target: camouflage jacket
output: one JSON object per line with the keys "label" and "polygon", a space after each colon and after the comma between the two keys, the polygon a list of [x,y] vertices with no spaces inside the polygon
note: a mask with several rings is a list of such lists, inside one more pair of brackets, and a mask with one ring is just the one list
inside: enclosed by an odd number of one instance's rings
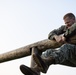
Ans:
{"label": "camouflage jacket", "polygon": [[[76,35],[76,23],[74,23],[69,29],[65,26],[67,25],[62,25],[60,28],[56,29],[55,29],[49,33],[48,38],[49,39],[54,39],[54,35],[62,35],[63,34],[66,39],[66,41],[70,41],[70,38]],[[76,40],[75,37],[74,39]]]}

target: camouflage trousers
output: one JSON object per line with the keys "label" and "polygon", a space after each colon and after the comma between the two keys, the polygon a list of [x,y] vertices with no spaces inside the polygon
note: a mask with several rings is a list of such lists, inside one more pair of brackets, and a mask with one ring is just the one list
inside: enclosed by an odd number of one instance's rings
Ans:
{"label": "camouflage trousers", "polygon": [[76,67],[76,45],[70,44],[65,44],[60,47],[61,48],[55,49],[49,49],[42,53],[42,57],[48,58],[46,57],[51,57],[51,56],[55,58],[55,63],[54,64],[66,65],[67,66]]}

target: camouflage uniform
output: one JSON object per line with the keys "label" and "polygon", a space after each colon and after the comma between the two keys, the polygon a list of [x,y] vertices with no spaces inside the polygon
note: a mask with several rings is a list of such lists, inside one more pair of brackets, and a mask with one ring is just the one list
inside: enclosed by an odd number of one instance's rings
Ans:
{"label": "camouflage uniform", "polygon": [[[62,64],[62,65],[72,66],[72,67],[76,67],[76,37],[74,38],[74,42],[73,39],[72,40],[70,38],[71,38],[76,35],[76,23],[75,23],[69,29],[65,25],[61,26],[60,28],[53,30],[52,32],[49,33],[48,39],[54,39],[54,37],[53,37],[54,35],[60,35],[63,34],[66,39],[66,40],[68,43],[63,44],[60,48],[57,49],[48,49],[48,50],[46,50],[45,52],[42,53],[42,55],[43,57],[48,57],[51,56],[55,58],[55,63],[54,64]],[[73,42],[72,41],[73,41]],[[72,42],[72,43],[71,42]]]}

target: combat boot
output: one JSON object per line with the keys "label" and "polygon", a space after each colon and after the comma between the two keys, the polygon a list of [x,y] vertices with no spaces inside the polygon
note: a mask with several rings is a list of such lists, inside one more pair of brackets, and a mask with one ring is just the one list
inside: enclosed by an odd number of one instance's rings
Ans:
{"label": "combat boot", "polygon": [[41,72],[46,73],[48,69],[51,64],[54,64],[55,61],[53,57],[49,57],[45,58],[42,57],[38,54],[34,53],[33,56],[33,58],[36,63],[41,69],[40,68]]}
{"label": "combat boot", "polygon": [[36,65],[32,68],[30,68],[24,65],[21,65],[20,68],[21,72],[25,75],[40,75],[40,71],[38,66]]}

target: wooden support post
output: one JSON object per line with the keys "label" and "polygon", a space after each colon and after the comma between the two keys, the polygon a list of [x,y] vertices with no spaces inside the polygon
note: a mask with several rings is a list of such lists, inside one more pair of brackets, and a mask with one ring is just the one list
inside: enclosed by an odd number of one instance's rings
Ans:
{"label": "wooden support post", "polygon": [[[36,67],[36,64],[33,59],[33,53],[38,53],[39,55],[39,53],[36,47],[34,47],[32,48],[31,57],[31,67],[32,69],[35,65]],[[37,74],[40,75],[40,72]]]}
{"label": "wooden support post", "polygon": [[31,68],[35,66],[36,64],[33,59],[33,55],[35,48],[35,47],[32,48],[31,57]]}

